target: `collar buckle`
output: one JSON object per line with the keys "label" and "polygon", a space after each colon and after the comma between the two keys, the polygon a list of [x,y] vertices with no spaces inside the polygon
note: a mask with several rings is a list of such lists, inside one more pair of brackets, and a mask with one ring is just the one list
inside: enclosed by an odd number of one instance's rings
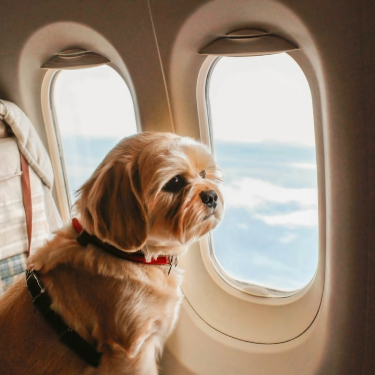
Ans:
{"label": "collar buckle", "polygon": [[26,276],[26,281],[29,292],[32,298],[33,305],[39,310],[42,315],[47,315],[50,311],[50,307],[52,302],[35,271],[27,271]]}
{"label": "collar buckle", "polygon": [[168,275],[170,274],[173,264],[176,268],[178,264],[178,256],[176,256],[172,255],[171,257],[170,255],[170,260],[169,264],[170,266],[168,271]]}

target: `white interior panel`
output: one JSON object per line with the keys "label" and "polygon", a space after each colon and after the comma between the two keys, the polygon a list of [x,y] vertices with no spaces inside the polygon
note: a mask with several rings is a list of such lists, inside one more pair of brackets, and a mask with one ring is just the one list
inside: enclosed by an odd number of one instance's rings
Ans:
{"label": "white interior panel", "polygon": [[[1,23],[0,34],[1,59],[0,70],[0,98],[16,103],[31,119],[46,147],[48,120],[44,121],[42,107],[47,101],[46,91],[41,88],[46,72],[39,67],[56,53],[71,48],[83,48],[101,54],[112,61],[111,66],[125,79],[134,99],[138,124],[142,130],[173,131],[199,139],[206,116],[201,110],[203,93],[197,95],[198,76],[209,60],[198,52],[213,41],[234,31],[244,29],[264,29],[293,43],[300,49],[290,54],[302,68],[309,82],[313,100],[319,186],[320,260],[318,272],[312,284],[301,293],[286,301],[265,300],[237,293],[216,276],[205,256],[205,250],[196,244],[180,263],[186,270],[185,282],[182,287],[186,296],[177,325],[167,344],[162,363],[162,373],[167,375],[292,374],[372,374],[375,366],[375,214],[375,185],[374,68],[375,62],[374,3],[370,0],[353,1],[261,0],[177,0],[95,1],[53,0],[37,3],[14,0],[0,2]],[[202,131],[202,140],[206,142],[209,136]]]}

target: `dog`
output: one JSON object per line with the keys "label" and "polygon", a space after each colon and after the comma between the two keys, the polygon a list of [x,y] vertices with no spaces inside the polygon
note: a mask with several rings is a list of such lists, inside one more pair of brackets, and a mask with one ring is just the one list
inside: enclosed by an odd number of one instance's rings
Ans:
{"label": "dog", "polygon": [[[11,287],[3,297],[0,304],[0,370],[2,374],[114,374],[153,375],[158,373],[158,362],[164,345],[175,324],[182,296],[180,289],[182,271],[176,265],[177,258],[186,251],[190,244],[212,230],[222,220],[224,204],[220,187],[222,176],[212,155],[205,146],[191,139],[168,133],[141,133],[124,139],[111,150],[89,179],[78,192],[76,204],[76,219],[55,233],[53,238],[29,257],[27,265],[29,271],[27,283],[23,279]],[[73,347],[83,345],[94,353],[94,364],[87,361],[66,344],[70,336],[79,337],[79,343],[73,342]],[[54,328],[48,323],[57,316],[59,320]],[[43,300],[40,305],[36,302],[41,295]]]}

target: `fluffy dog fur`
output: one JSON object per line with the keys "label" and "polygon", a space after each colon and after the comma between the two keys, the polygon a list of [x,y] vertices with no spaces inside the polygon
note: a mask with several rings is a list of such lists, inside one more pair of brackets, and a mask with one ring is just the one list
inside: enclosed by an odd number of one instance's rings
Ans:
{"label": "fluffy dog fur", "polygon": [[[4,296],[0,305],[0,364],[1,372],[8,375],[15,374],[141,374],[150,375],[157,374],[157,360],[161,353],[163,346],[175,323],[181,298],[179,287],[181,280],[181,271],[177,266],[168,277],[169,266],[140,264],[117,258],[93,245],[82,247],[76,241],[77,234],[70,223],[56,233],[55,237],[28,259],[28,268],[37,271],[52,300],[52,308],[87,341],[96,346],[103,355],[99,368],[93,369],[62,344],[40,314],[34,309],[24,279],[17,283]],[[223,209],[223,200],[219,189],[220,173],[213,158],[206,147],[188,138],[181,138],[169,133],[143,133],[123,140],[109,153],[101,164],[80,190],[77,205],[77,216],[87,232],[124,251],[131,252],[141,249],[149,260],[160,255],[180,256],[191,243],[215,227],[222,217]],[[201,196],[201,191],[216,191],[217,208],[203,203]]]}

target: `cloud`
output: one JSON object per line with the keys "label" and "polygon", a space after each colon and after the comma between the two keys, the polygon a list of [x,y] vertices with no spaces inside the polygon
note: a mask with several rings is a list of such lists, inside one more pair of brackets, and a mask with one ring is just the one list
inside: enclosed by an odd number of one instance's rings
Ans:
{"label": "cloud", "polygon": [[298,236],[294,233],[286,233],[278,240],[282,243],[286,243],[284,244],[290,243],[296,239],[297,237]]}
{"label": "cloud", "polygon": [[314,163],[293,163],[292,166],[296,168],[303,169],[312,169],[316,170],[317,168],[316,164]]}
{"label": "cloud", "polygon": [[247,230],[249,229],[249,225],[245,223],[240,223],[236,225],[237,227],[243,230]]}
{"label": "cloud", "polygon": [[[317,199],[317,190],[312,188],[305,188],[301,189],[281,187],[258,179],[244,178],[223,187],[223,191],[227,208],[241,208],[249,211],[258,219],[263,221],[269,225],[296,226],[316,226],[318,222]],[[293,204],[297,207],[295,211],[290,213],[266,215],[259,213],[262,207],[269,203],[288,204]]]}
{"label": "cloud", "polygon": [[270,225],[294,226],[316,226],[318,222],[318,214],[317,210],[305,210],[303,211],[298,211],[287,214],[279,215],[256,215],[257,218],[260,219]]}
{"label": "cloud", "polygon": [[295,188],[287,188],[274,185],[259,179],[245,178],[240,180],[236,181],[229,185],[223,187],[223,191],[225,198],[226,205],[229,207],[244,208],[248,209],[252,211],[256,208],[260,207],[266,203],[270,202],[277,203],[288,203],[295,202],[304,207],[317,207],[317,190],[310,188],[297,189]]}

